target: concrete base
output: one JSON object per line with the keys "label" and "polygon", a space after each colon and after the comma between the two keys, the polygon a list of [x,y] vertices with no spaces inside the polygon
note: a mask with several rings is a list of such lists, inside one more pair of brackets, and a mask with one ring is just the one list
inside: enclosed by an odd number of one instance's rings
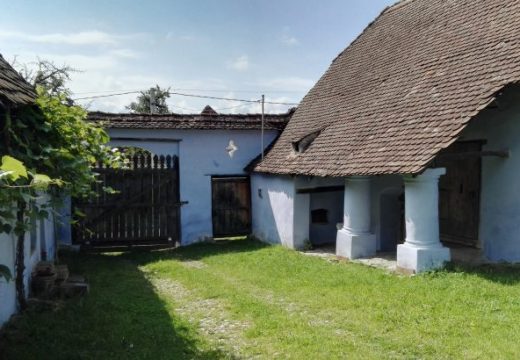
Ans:
{"label": "concrete base", "polygon": [[405,243],[406,244],[399,244],[397,248],[397,268],[403,270],[406,272],[410,272],[419,273],[425,271],[441,268],[445,265],[446,262],[450,261],[450,249],[441,246],[432,248],[421,248],[409,245]]}
{"label": "concrete base", "polygon": [[374,256],[376,253],[377,245],[376,236],[372,234],[353,235],[343,228],[337,231],[336,244],[336,255],[350,259],[354,259]]}

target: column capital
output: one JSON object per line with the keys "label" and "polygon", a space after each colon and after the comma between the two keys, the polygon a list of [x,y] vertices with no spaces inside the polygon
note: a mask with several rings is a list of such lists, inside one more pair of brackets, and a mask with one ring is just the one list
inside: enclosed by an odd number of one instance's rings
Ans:
{"label": "column capital", "polygon": [[416,175],[410,175],[408,174],[403,176],[404,181],[409,183],[414,182],[434,182],[438,180],[440,176],[445,175],[446,173],[446,169],[444,168],[428,168],[430,169],[426,169],[423,173]]}

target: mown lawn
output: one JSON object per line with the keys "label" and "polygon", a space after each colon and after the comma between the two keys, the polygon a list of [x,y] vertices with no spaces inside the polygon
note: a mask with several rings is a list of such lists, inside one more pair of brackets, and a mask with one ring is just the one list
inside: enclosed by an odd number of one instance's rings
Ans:
{"label": "mown lawn", "polygon": [[31,311],[6,327],[0,337],[0,359],[168,359],[277,358],[312,359],[347,358],[402,358],[467,359],[518,358],[520,354],[520,268],[508,266],[472,268],[456,268],[414,277],[397,276],[380,270],[346,262],[331,262],[248,240],[217,244],[198,245],[166,252],[101,255],[70,255],[66,260],[75,271],[87,275],[91,285],[90,295],[78,301],[71,301],[59,310],[51,312]]}

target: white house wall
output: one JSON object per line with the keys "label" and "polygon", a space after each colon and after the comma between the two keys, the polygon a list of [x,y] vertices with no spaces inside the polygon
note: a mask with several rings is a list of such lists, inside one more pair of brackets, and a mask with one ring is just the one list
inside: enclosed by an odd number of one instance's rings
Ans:
{"label": "white house wall", "polygon": [[[220,175],[246,175],[243,169],[250,161],[260,154],[261,146],[260,131],[254,130],[172,130],[110,129],[108,134],[113,138],[149,138],[171,139],[171,142],[166,142],[149,140],[145,141],[114,140],[110,143],[115,146],[132,145],[146,149],[155,154],[174,155],[179,155],[180,193],[182,201],[188,201],[187,205],[182,206],[181,213],[182,245],[193,243],[206,237],[212,237],[211,176]],[[269,144],[277,135],[277,131],[266,131],[264,143]],[[226,150],[229,144],[231,139],[238,148],[231,158]]]}
{"label": "white house wall", "polygon": [[[0,279],[0,326],[11,317],[10,316],[16,312],[15,286],[13,281],[7,283],[4,279]],[[12,236],[5,234],[0,234],[0,263],[8,267],[13,274],[14,272],[15,251],[14,246],[15,242]]]}
{"label": "white house wall", "polygon": [[[31,232],[27,233],[24,240],[25,256],[25,267],[24,280],[27,296],[30,291],[29,284],[31,273],[36,264],[42,259],[42,253],[46,254],[47,260],[52,260],[55,258],[54,227],[52,214],[49,219],[36,222],[36,227],[33,234],[36,236],[33,249],[31,245]],[[0,327],[17,311],[16,302],[16,293],[14,280],[7,282],[2,278],[0,281]],[[16,239],[14,235],[0,234],[0,264],[6,265],[14,277],[15,271]]]}
{"label": "white house wall", "polygon": [[483,157],[482,162],[481,193],[479,239],[486,256],[492,261],[520,261],[520,92],[506,92],[499,100],[499,108],[486,110],[477,116],[463,133],[460,140],[487,140],[482,150],[494,150],[509,149],[511,153],[509,158],[489,157]]}
{"label": "white house wall", "polygon": [[[310,212],[314,205],[334,213],[338,207],[341,209],[339,219],[342,219],[342,207],[343,199],[342,192],[322,193],[298,193],[297,189],[308,189],[320,187],[341,185],[345,182],[338,178],[298,177],[271,175],[254,173],[251,178],[253,226],[253,235],[265,242],[283,245],[290,248],[299,249],[305,247],[311,239],[311,235],[315,235],[318,240],[326,238],[327,230],[314,228],[310,222]],[[335,223],[331,223],[334,232],[336,228]],[[333,213],[331,218],[335,218]]]}
{"label": "white house wall", "polygon": [[262,241],[274,244],[281,244],[288,247],[293,247],[294,233],[294,203],[295,187],[294,178],[287,176],[281,176],[258,174],[252,174],[251,179],[252,215],[252,234]]}

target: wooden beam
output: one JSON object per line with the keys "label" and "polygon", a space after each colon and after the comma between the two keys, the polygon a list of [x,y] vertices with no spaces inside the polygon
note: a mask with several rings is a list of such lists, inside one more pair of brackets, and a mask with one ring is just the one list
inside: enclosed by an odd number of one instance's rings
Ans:
{"label": "wooden beam", "polygon": [[469,152],[451,153],[442,153],[438,155],[440,157],[453,159],[468,158],[489,157],[491,156],[496,157],[507,158],[510,156],[510,152],[507,148],[503,150],[495,150],[473,151]]}
{"label": "wooden beam", "polygon": [[335,192],[344,191],[344,185],[340,185],[342,186],[328,186],[311,188],[297,189],[296,193],[300,194],[315,193],[332,192]]}

